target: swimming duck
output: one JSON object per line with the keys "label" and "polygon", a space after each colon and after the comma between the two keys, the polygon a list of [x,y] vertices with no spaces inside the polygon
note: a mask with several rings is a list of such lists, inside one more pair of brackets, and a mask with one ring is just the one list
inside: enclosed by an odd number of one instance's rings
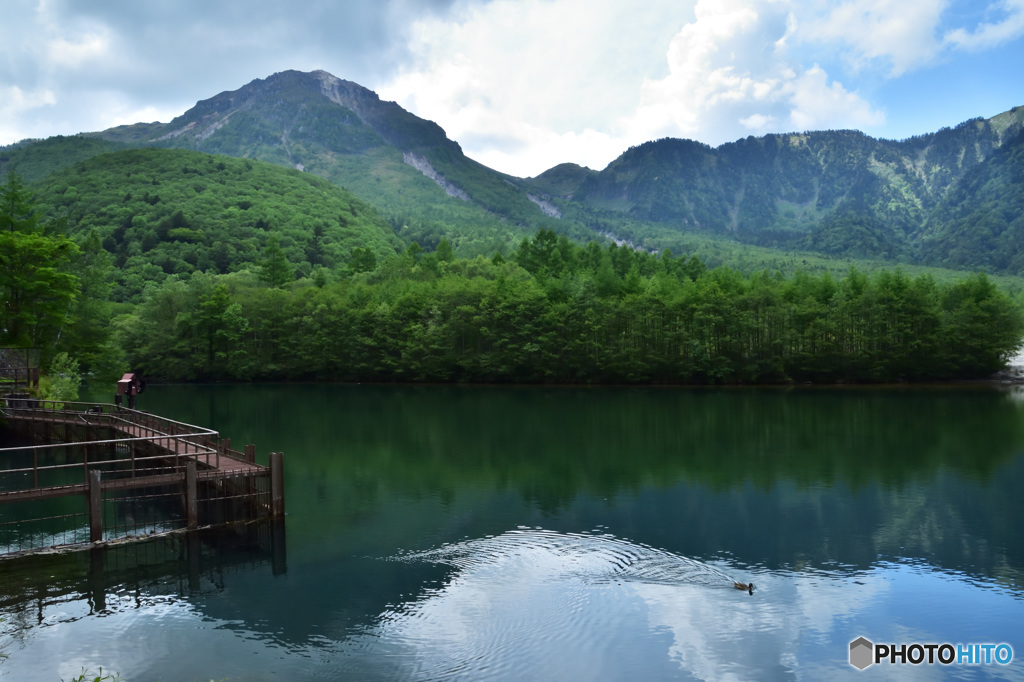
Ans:
{"label": "swimming duck", "polygon": [[752,583],[748,584],[739,582],[734,582],[733,587],[740,590],[748,591],[748,594],[753,595],[754,584]]}

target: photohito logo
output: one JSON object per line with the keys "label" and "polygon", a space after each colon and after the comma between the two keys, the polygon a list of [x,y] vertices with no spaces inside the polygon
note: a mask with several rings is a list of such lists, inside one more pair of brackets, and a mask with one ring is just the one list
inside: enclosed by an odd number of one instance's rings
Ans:
{"label": "photohito logo", "polygon": [[887,663],[893,664],[988,665],[992,664],[1007,665],[1013,661],[1013,650],[1010,645],[1003,643],[995,644],[987,643],[953,644],[949,643],[875,644],[864,637],[859,637],[849,643],[849,664],[861,671],[873,664]]}

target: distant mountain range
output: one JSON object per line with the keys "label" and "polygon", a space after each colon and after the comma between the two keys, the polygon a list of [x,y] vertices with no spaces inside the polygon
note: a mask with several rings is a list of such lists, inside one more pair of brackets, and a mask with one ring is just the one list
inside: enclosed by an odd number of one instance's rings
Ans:
{"label": "distant mountain range", "polygon": [[0,150],[0,172],[14,166],[30,182],[42,182],[50,174],[103,152],[133,147],[168,147],[265,161],[318,175],[373,204],[401,238],[430,248],[446,237],[463,256],[505,249],[544,226],[578,239],[619,237],[647,249],[677,248],[681,238],[694,232],[752,244],[836,255],[1024,273],[1024,107],[902,141],[877,140],[854,130],[753,136],[715,148],[690,140],[662,139],[630,148],[600,172],[566,163],[532,178],[517,178],[494,171],[468,158],[437,124],[419,118],[361,86],[322,72],[286,71],[202,101],[170,123],[142,123],[79,136],[25,141]]}

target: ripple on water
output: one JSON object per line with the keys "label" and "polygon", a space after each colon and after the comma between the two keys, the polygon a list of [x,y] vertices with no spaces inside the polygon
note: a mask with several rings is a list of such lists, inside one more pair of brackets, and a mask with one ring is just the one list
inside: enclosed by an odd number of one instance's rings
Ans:
{"label": "ripple on water", "polygon": [[423,561],[449,565],[464,571],[476,571],[491,566],[522,566],[549,579],[563,579],[569,577],[589,582],[632,581],[674,584],[693,584],[717,587],[733,587],[734,579],[719,569],[700,561],[608,535],[563,533],[538,529],[517,529],[499,535],[452,544],[429,550],[398,555],[396,559],[407,561]]}
{"label": "ripple on water", "polygon": [[[671,638],[670,632],[653,633],[640,584],[657,585],[661,589],[701,590],[707,587],[732,588],[733,578],[718,569],[698,561],[608,535],[561,533],[543,530],[520,529],[497,535],[399,555],[394,560],[443,564],[456,569],[442,586],[425,590],[415,601],[394,605],[380,616],[371,647],[404,661],[403,670],[417,678],[553,678],[562,666],[566,675],[585,678],[606,676],[610,660],[621,666],[623,659],[650,657],[651,651],[640,651],[655,640]],[[622,632],[645,633],[642,646],[621,639]],[[667,640],[659,645],[663,653],[668,647]]]}

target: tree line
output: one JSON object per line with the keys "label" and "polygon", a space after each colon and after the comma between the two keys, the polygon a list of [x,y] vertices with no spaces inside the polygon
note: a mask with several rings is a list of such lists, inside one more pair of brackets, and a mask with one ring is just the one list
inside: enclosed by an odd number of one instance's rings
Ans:
{"label": "tree line", "polygon": [[595,383],[743,383],[920,381],[983,378],[1000,369],[1024,336],[1024,317],[1019,307],[981,273],[947,285],[925,275],[911,277],[896,269],[868,275],[852,269],[844,276],[760,272],[746,275],[726,267],[708,269],[698,258],[648,253],[621,246],[577,245],[549,230],[542,230],[508,257],[458,259],[444,240],[429,254],[416,245],[363,269],[292,281],[273,274],[281,269],[280,252],[271,253],[259,270],[217,275],[198,272],[149,286],[141,303],[115,321],[115,335],[133,367],[149,376],[180,380],[269,380]]}
{"label": "tree line", "polygon": [[111,307],[108,301],[110,261],[95,232],[80,234],[76,239],[68,235],[66,220],[44,219],[37,210],[33,195],[19,175],[11,170],[0,188],[0,346],[41,349],[41,363],[46,366],[57,357],[62,357],[61,368],[78,365],[68,363],[71,356],[80,361],[84,369],[111,375],[121,363],[119,351],[113,347],[110,332]]}

